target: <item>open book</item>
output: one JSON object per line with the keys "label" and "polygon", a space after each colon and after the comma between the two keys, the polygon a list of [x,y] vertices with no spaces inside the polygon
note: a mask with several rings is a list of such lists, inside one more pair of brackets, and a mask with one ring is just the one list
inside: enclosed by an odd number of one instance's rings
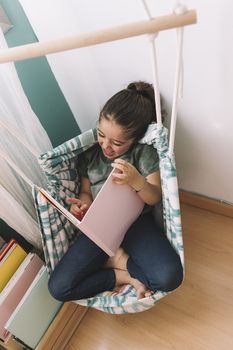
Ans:
{"label": "open book", "polygon": [[119,247],[128,229],[141,213],[144,206],[144,203],[133,189],[128,184],[121,185],[115,184],[112,180],[112,174],[115,170],[114,168],[81,221],[79,220],[60,204],[47,192],[43,188],[39,189],[39,193],[74,225],[85,234],[110,256],[114,255]]}

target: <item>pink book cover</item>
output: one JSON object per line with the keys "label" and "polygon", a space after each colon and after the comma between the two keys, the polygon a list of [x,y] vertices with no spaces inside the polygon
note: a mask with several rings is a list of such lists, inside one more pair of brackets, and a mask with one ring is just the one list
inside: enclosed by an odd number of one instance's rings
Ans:
{"label": "pink book cover", "polygon": [[112,173],[116,170],[113,170],[106,181],[104,185],[98,194],[79,225],[79,229],[84,233],[106,252],[110,256],[114,255],[119,247],[128,229],[141,213],[144,207],[144,203],[134,190],[128,185],[117,185],[112,180]]}
{"label": "pink book cover", "polygon": [[30,252],[27,256],[8,283],[0,295],[0,337],[4,342],[8,337],[9,333],[4,327],[13,312],[24,295],[37,274],[44,262],[36,255]]}
{"label": "pink book cover", "polygon": [[130,226],[137,218],[143,210],[144,203],[134,190],[128,185],[117,185],[112,180],[112,173],[116,170],[113,169],[103,186],[81,221],[80,221],[75,217],[59,203],[47,192],[43,189],[39,189],[40,194],[61,213],[74,225],[78,228],[92,240],[110,256],[114,256],[123,239],[125,234]]}

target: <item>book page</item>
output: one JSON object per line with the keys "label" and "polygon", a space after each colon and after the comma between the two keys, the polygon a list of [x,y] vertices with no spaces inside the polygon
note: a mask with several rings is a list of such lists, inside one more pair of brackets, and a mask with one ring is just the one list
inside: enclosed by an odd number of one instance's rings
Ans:
{"label": "book page", "polygon": [[47,201],[48,202],[62,214],[75,226],[77,227],[79,226],[81,222],[72,214],[57,201],[46,191],[40,187],[39,192]]}

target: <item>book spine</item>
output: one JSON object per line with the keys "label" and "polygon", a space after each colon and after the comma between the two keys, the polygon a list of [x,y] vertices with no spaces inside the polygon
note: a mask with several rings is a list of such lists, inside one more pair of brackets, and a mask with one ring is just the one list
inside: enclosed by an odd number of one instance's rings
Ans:
{"label": "book spine", "polygon": [[28,254],[17,244],[15,248],[12,252],[7,258],[0,266],[0,292],[2,291],[10,279],[16,271],[19,266]]}
{"label": "book spine", "polygon": [[5,247],[4,250],[1,251],[0,256],[0,262],[2,259],[10,249],[13,245],[17,243],[14,239],[13,239],[9,241]]}

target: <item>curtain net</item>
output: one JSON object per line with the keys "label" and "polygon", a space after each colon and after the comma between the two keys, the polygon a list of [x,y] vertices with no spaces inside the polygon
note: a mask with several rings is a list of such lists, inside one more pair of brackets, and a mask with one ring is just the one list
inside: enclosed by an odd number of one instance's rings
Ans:
{"label": "curtain net", "polygon": [[[18,176],[17,172],[9,165],[9,161],[16,165],[32,182],[42,186],[46,183],[46,179],[37,161],[37,157],[43,152],[52,148],[50,141],[38,118],[33,111],[24,92],[15,68],[13,63],[0,64],[0,83],[1,87],[0,102],[0,197],[2,205],[0,207],[0,218],[2,219],[37,249],[41,249],[41,243],[40,234],[37,223],[36,213],[31,192],[30,186]],[[6,49],[7,45],[3,34],[0,27],[0,48]]]}

